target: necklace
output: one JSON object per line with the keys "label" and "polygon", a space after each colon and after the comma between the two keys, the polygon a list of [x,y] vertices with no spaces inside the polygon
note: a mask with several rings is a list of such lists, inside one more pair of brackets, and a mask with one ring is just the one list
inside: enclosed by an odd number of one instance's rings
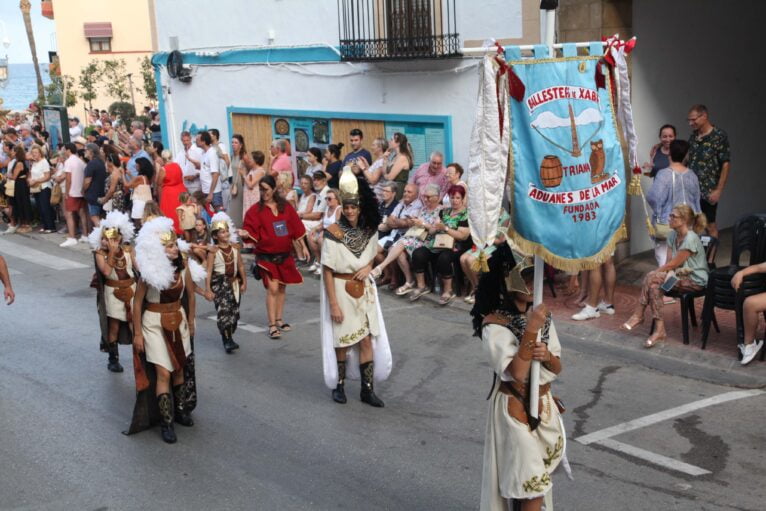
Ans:
{"label": "necklace", "polygon": [[220,250],[225,264],[228,265],[232,263],[234,259],[233,247],[229,246],[228,251],[222,247],[219,247]]}

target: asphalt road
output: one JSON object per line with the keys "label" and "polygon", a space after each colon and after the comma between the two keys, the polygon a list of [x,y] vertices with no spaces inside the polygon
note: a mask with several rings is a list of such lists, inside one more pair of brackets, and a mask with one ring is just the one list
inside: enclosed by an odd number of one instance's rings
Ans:
{"label": "asphalt road", "polygon": [[[470,337],[469,318],[463,307],[439,308],[428,300],[413,306],[387,293],[381,297],[394,356],[393,376],[375,389],[387,406],[376,410],[358,401],[358,382],[347,383],[348,405],[335,405],[323,384],[318,331],[319,288],[316,279],[289,290],[285,317],[295,328],[277,342],[266,337],[263,286],[251,280],[241,316],[247,327],[235,336],[242,347],[235,355],[225,355],[215,327],[212,304],[200,305],[196,346],[199,402],[193,429],[177,427],[178,444],[164,445],[156,429],[129,437],[120,434],[129,424],[134,398],[133,373],[109,374],[105,355],[99,352],[94,292],[89,287],[92,260],[83,247],[76,250],[59,249],[54,243],[17,236],[0,237],[0,249],[12,270],[17,302],[0,310],[0,509],[76,510],[135,509],[388,509],[407,510],[478,509],[487,395],[492,378],[477,339]],[[735,396],[732,382],[758,388],[766,379],[762,362],[745,370],[720,370],[725,362],[713,353],[694,360],[675,357],[672,351],[645,352],[582,329],[561,328],[564,372],[554,390],[567,404],[568,455],[575,477],[569,481],[560,470],[553,476],[556,510],[669,509],[679,510],[764,509],[763,453],[766,395],[757,391]],[[123,346],[120,353],[128,363],[130,352]],[[694,404],[709,397],[722,402]]]}

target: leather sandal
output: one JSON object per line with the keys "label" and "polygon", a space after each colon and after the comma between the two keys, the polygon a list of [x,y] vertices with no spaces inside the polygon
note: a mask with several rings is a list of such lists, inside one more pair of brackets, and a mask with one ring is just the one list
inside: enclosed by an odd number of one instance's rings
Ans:
{"label": "leather sandal", "polygon": [[644,348],[649,349],[655,346],[660,343],[662,343],[666,340],[667,336],[665,333],[655,333],[647,339],[644,343]]}
{"label": "leather sandal", "polygon": [[276,325],[278,329],[284,332],[288,332],[291,331],[291,324],[284,322],[281,318],[276,320],[277,324]]}
{"label": "leather sandal", "polygon": [[270,324],[269,326],[269,330],[268,334],[271,339],[277,339],[281,338],[281,332],[279,328],[278,328],[276,324]]}
{"label": "leather sandal", "polygon": [[442,306],[445,306],[452,302],[456,296],[455,293],[449,293],[451,294],[441,296],[438,303]]}
{"label": "leather sandal", "polygon": [[644,319],[643,316],[638,316],[635,312],[626,322],[621,325],[621,329],[625,330],[630,331],[642,324]]}

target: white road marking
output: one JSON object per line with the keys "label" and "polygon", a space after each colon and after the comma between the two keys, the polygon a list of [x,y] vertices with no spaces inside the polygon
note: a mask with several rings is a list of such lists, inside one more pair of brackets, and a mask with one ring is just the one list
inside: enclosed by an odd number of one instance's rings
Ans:
{"label": "white road marking", "polygon": [[19,271],[12,268],[8,268],[9,275],[20,275],[23,273]]}
{"label": "white road marking", "polygon": [[[265,332],[267,329],[239,321],[238,324],[238,329],[239,329],[255,333]],[[217,316],[213,315],[214,316],[208,316],[206,319],[214,321],[217,321]]]}
{"label": "white road marking", "polygon": [[616,436],[626,432],[638,429],[686,414],[699,409],[731,401],[763,394],[765,393],[763,390],[754,389],[750,390],[734,391],[721,394],[708,398],[683,405],[623,423],[588,434],[579,437],[574,440],[580,443],[586,445]]}
{"label": "white road marking", "polygon": [[55,270],[67,270],[88,268],[88,266],[83,264],[66,259],[60,256],[52,255],[20,244],[14,243],[4,239],[0,239],[0,252],[10,256]]}
{"label": "white road marking", "polygon": [[696,410],[731,401],[764,394],[762,390],[754,389],[728,392],[642,417],[575,438],[577,442],[586,445],[595,443],[669,469],[693,476],[699,476],[712,473],[705,469],[672,459],[668,457],[620,442],[612,439],[612,437],[677,417],[681,416]]}
{"label": "white road marking", "polygon": [[636,447],[611,439],[605,439],[597,442],[599,444],[619,452],[622,452],[632,456],[666,468],[693,476],[699,476],[712,473],[705,469],[679,461]]}

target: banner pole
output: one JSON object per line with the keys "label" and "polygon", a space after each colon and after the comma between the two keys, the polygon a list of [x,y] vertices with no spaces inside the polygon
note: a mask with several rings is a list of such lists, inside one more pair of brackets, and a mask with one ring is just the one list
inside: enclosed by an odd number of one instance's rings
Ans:
{"label": "banner pole", "polygon": [[[531,365],[529,386],[530,392],[530,404],[529,409],[531,417],[539,418],[539,395],[540,365],[540,361],[533,361]],[[555,24],[556,10],[541,11],[541,16],[545,16],[545,24],[541,23],[541,29],[544,25],[545,29],[541,35],[542,42],[549,47],[549,55],[552,59],[554,55],[555,31]],[[534,259],[533,304],[535,306],[540,305],[543,301],[543,292],[544,262],[541,256],[535,255]]]}

